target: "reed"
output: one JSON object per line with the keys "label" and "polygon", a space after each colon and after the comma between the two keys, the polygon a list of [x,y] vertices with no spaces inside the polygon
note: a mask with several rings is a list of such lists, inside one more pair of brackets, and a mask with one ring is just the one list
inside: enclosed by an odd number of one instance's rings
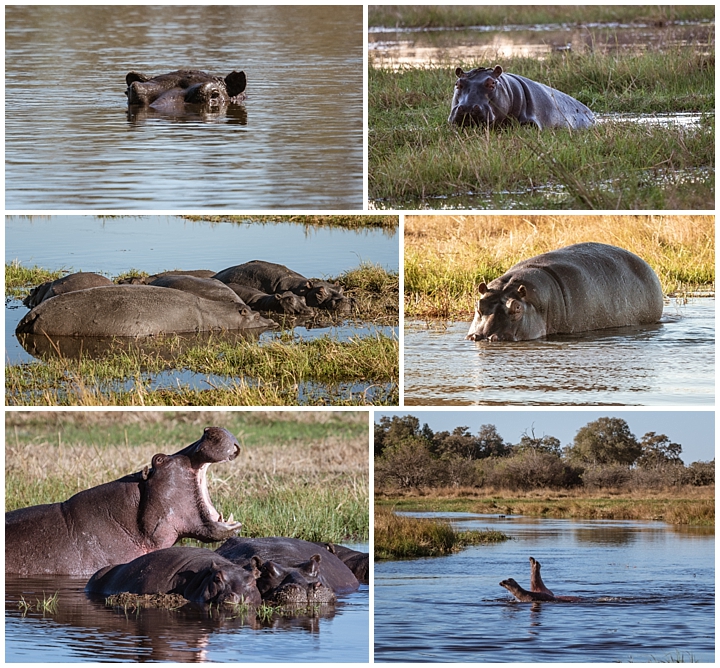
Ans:
{"label": "reed", "polygon": [[243,224],[257,223],[267,225],[292,223],[302,225],[306,227],[333,227],[357,230],[371,228],[380,228],[392,231],[398,228],[399,221],[398,216],[378,215],[336,215],[332,216],[310,215],[216,215],[208,216],[184,215],[183,218],[194,221],[217,223],[224,222]]}

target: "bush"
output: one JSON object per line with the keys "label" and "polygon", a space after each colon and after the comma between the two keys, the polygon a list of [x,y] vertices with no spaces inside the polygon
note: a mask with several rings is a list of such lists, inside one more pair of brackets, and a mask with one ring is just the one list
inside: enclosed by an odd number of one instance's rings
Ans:
{"label": "bush", "polygon": [[567,464],[556,454],[532,449],[528,449],[513,456],[501,458],[489,458],[481,462],[478,466],[481,471],[483,482],[488,486],[513,490],[527,490],[541,488],[566,488],[580,485],[580,469]]}

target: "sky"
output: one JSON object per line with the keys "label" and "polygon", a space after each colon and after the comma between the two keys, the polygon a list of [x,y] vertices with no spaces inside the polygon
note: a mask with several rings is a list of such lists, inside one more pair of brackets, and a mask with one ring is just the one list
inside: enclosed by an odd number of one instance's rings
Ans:
{"label": "sky", "polygon": [[459,426],[467,426],[472,434],[477,434],[482,424],[493,424],[506,443],[517,444],[524,432],[530,434],[534,428],[535,437],[553,436],[559,439],[563,447],[572,444],[575,435],[580,428],[601,417],[617,417],[626,421],[632,434],[639,440],[647,433],[652,431],[668,436],[672,442],[679,443],[682,447],[681,457],[686,465],[696,461],[708,461],[714,459],[714,412],[710,410],[686,410],[682,411],[656,410],[572,410],[564,409],[539,411],[495,408],[491,409],[475,409],[468,410],[375,411],[375,423],[384,415],[412,415],[418,418],[421,424],[428,424],[433,431],[450,431]]}

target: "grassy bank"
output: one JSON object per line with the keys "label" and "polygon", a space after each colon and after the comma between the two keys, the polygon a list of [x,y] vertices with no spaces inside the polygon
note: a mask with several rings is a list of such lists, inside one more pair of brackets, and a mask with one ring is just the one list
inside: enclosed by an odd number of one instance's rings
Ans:
{"label": "grassy bank", "polygon": [[194,221],[242,223],[244,224],[257,223],[269,225],[277,223],[294,223],[310,227],[333,227],[349,229],[382,228],[390,231],[397,230],[399,221],[398,216],[376,215],[337,215],[333,216],[309,215],[216,215],[208,216],[182,215],[183,218]]}
{"label": "grassy bank", "polygon": [[714,57],[688,49],[670,53],[647,52],[640,55],[576,54],[539,60],[526,58],[503,59],[503,69],[556,87],[588,105],[597,114],[623,113],[640,114],[691,112],[707,113],[695,127],[605,119],[588,131],[541,130],[526,126],[488,132],[481,128],[456,129],[447,123],[457,64],[469,69],[474,63],[454,63],[434,69],[408,68],[397,71],[369,68],[369,195],[379,206],[392,205],[403,208],[459,207],[474,208],[630,209],[714,209]]}
{"label": "grassy bank", "polygon": [[457,531],[447,522],[436,520],[414,518],[396,515],[392,509],[375,506],[374,545],[375,558],[380,559],[412,558],[444,555],[456,552],[469,545],[488,544],[507,540],[507,536],[497,531]]}
{"label": "grassy bank", "polygon": [[214,506],[227,517],[231,512],[243,525],[243,536],[283,535],[323,541],[367,540],[369,527],[368,476],[368,413],[357,411],[325,412],[243,412],[216,411],[196,412],[113,412],[11,412],[6,414],[6,510],[63,500],[75,493],[141,469],[158,452],[170,454],[199,439],[205,426],[224,426],[237,437],[243,452],[232,462],[212,465],[208,473],[208,484]]}
{"label": "grassy bank", "polygon": [[525,494],[511,492],[473,489],[449,490],[434,490],[422,496],[376,496],[375,503],[376,509],[392,507],[396,510],[438,512],[463,512],[534,516],[538,517],[631,520],[656,520],[679,525],[692,525],[714,527],[715,513],[714,487],[693,487],[677,490],[664,490],[653,493],[620,494],[607,491],[601,493],[541,490]]}
{"label": "grassy bank", "polygon": [[405,220],[405,315],[411,318],[466,318],[473,312],[479,283],[492,281],[521,260],[570,244],[588,241],[601,241],[625,248],[645,259],[658,274],[665,294],[682,294],[694,291],[713,291],[715,278],[714,216],[585,216],[560,215],[526,216],[509,215],[473,216],[408,216]]}

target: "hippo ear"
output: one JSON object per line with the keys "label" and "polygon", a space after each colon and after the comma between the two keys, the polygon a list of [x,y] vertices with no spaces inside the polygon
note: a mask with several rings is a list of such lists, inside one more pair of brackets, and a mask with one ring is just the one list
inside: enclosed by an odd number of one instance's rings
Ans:
{"label": "hippo ear", "polygon": [[313,288],[313,284],[312,281],[307,281],[305,286],[307,289],[311,289]]}
{"label": "hippo ear", "polygon": [[526,289],[524,285],[520,285],[518,289],[517,290],[517,294],[521,299],[525,299],[527,295]]}
{"label": "hippo ear", "polygon": [[455,71],[456,77],[460,78],[461,77],[465,76],[465,73],[461,67],[457,67]]}
{"label": "hippo ear", "polygon": [[166,462],[168,460],[168,456],[164,454],[157,454],[153,456],[151,463],[152,468],[162,467]]}
{"label": "hippo ear", "polygon": [[134,71],[130,71],[126,76],[126,83],[129,87],[135,81],[144,82],[149,81],[151,77]]}
{"label": "hippo ear", "polygon": [[235,97],[244,92],[246,88],[247,82],[245,73],[242,70],[241,72],[233,71],[224,79],[229,97]]}
{"label": "hippo ear", "polygon": [[149,470],[148,466],[145,466],[142,471],[142,478],[143,480],[147,480],[149,476]]}
{"label": "hippo ear", "polygon": [[262,561],[259,556],[255,555],[251,559],[249,564],[251,568],[250,570],[252,575],[253,575],[254,579],[259,579],[261,575],[260,569],[262,566]]}
{"label": "hippo ear", "polygon": [[262,564],[262,569],[269,574],[274,577],[279,577],[283,572],[280,566],[276,563],[272,561],[267,561]]}
{"label": "hippo ear", "polygon": [[493,77],[498,78],[502,75],[503,71],[502,67],[498,65],[493,69],[492,75]]}
{"label": "hippo ear", "polygon": [[478,292],[482,295],[486,294],[489,290],[485,282],[481,282],[479,286],[478,287]]}

